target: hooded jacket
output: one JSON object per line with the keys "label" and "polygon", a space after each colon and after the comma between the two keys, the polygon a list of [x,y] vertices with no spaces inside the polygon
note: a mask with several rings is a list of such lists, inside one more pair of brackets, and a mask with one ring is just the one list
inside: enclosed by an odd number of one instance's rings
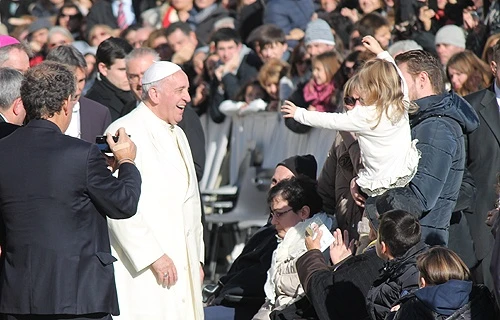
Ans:
{"label": "hooded jacket", "polygon": [[476,113],[469,103],[453,92],[427,97],[415,101],[420,109],[410,117],[410,125],[412,129],[412,138],[419,140],[417,147],[421,153],[421,158],[419,162],[417,173],[410,183],[410,187],[421,202],[424,210],[424,217],[420,220],[423,230],[424,241],[431,245],[446,245],[448,241],[448,226],[459,192],[466,162],[465,141],[464,135],[473,131],[479,126],[479,120]]}
{"label": "hooded jacket", "polygon": [[408,250],[404,255],[386,262],[378,278],[374,281],[372,286],[367,295],[367,310],[372,320],[383,320],[389,313],[391,308],[401,297],[418,289],[418,283],[419,273],[416,264],[416,259],[418,255],[426,251],[428,247],[423,242],[419,242]]}
{"label": "hooded jacket", "polygon": [[490,292],[485,286],[479,285],[473,285],[471,281],[451,280],[440,285],[424,287],[405,297],[401,301],[402,303],[400,308],[393,319],[396,320],[402,319],[409,320],[417,319],[421,320],[448,319],[473,319],[478,320],[495,319],[494,302]]}

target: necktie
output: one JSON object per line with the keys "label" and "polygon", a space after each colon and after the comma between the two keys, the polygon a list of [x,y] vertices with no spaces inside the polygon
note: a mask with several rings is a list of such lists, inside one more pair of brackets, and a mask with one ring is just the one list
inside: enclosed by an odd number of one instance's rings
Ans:
{"label": "necktie", "polygon": [[123,1],[120,1],[119,4],[118,8],[117,21],[118,27],[121,29],[119,30],[123,30],[128,26],[126,20],[125,14],[123,8]]}

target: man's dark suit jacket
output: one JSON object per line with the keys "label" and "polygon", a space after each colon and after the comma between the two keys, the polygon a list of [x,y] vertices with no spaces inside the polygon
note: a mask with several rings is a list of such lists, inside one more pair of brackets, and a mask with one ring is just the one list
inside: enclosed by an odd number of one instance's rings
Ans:
{"label": "man's dark suit jacket", "polygon": [[2,116],[0,116],[0,139],[5,137],[9,135],[13,132],[18,128],[20,127],[20,126],[6,122]]}
{"label": "man's dark suit jacket", "polygon": [[[102,24],[110,26],[113,30],[118,28],[117,18],[113,15],[112,6],[112,0],[98,0],[100,1],[95,1],[89,12],[87,16],[87,31],[90,31],[92,27],[98,24]],[[141,13],[147,9],[154,7],[156,4],[150,0],[132,0],[132,9],[135,15],[136,19],[136,23],[141,24]]]}
{"label": "man's dark suit jacket", "polygon": [[496,198],[495,188],[496,182],[496,176],[500,169],[500,119],[499,108],[494,91],[493,87],[491,87],[464,97],[475,109],[479,117],[480,123],[479,127],[468,136],[467,161],[468,169],[473,178],[476,188],[476,199],[473,213],[466,215],[474,242],[477,260],[481,260],[490,252],[493,240],[489,227],[484,224],[488,211],[493,209]]}
{"label": "man's dark suit jacket", "polygon": [[109,109],[105,106],[97,102],[92,100],[85,97],[81,97],[79,101],[80,103],[80,121],[81,139],[91,143],[95,143],[96,136],[103,135],[106,129],[111,123],[111,115]]}
{"label": "man's dark suit jacket", "polygon": [[111,255],[106,216],[116,219],[129,218],[135,214],[140,194],[141,179],[138,169],[132,164],[126,163],[121,165],[118,179],[112,176],[97,146],[81,140],[64,135],[55,124],[47,120],[32,120],[28,124],[0,141],[0,224],[5,225],[0,234],[3,259],[0,274],[0,313],[15,314],[63,314],[80,315],[92,313],[119,314],[113,264],[116,259]]}

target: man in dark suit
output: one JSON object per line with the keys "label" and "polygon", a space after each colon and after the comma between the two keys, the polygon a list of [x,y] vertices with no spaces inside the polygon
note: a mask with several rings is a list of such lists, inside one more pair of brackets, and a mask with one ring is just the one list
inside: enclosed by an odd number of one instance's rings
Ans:
{"label": "man in dark suit", "polygon": [[136,213],[140,191],[141,177],[133,162],[137,149],[122,127],[118,130],[119,140],[115,143],[110,135],[107,140],[115,157],[113,168],[120,168],[118,178],[114,178],[107,168],[106,162],[96,145],[64,135],[71,119],[76,84],[74,76],[64,65],[52,62],[44,62],[28,70],[21,87],[21,95],[30,123],[0,141],[0,226],[0,242],[2,258],[0,272],[0,313],[4,319],[111,319],[111,315],[119,314],[113,264],[116,259],[111,255],[106,216],[115,219],[129,218]]}
{"label": "man in dark suit", "polygon": [[23,75],[17,70],[10,68],[0,68],[0,92],[0,139],[10,134],[22,125],[26,114],[20,95],[20,89],[23,78]]}
{"label": "man in dark suit", "polygon": [[111,123],[111,115],[109,109],[97,102],[81,96],[81,93],[85,85],[87,63],[84,57],[78,50],[71,46],[60,46],[51,50],[45,60],[53,61],[65,64],[75,75],[77,83],[77,88],[75,97],[78,101],[73,109],[72,119],[68,129],[65,133],[68,135],[79,138],[89,142],[94,143],[97,136],[102,135]]}
{"label": "man in dark suit", "polygon": [[86,97],[102,104],[110,110],[112,121],[114,121],[125,114],[124,112],[125,106],[135,100],[130,87],[127,77],[125,59],[126,55],[132,51],[132,48],[126,40],[119,38],[109,38],[101,43],[98,47],[96,55],[96,66],[98,71],[97,78],[93,85],[86,94]]}
{"label": "man in dark suit", "polygon": [[[500,170],[500,110],[499,105],[500,91],[500,50],[500,45],[494,46],[493,60],[490,64],[495,80],[491,87],[469,95],[464,98],[475,108],[480,120],[479,128],[468,136],[467,161],[468,169],[474,180],[477,191],[477,195],[473,211],[466,215],[473,241],[476,257],[481,263],[478,267],[472,269],[477,281],[487,284],[491,289],[491,284],[489,268],[493,243],[493,238],[489,228],[485,224],[487,212],[493,208],[497,197],[495,192],[496,176]],[[500,275],[500,270],[496,269],[497,274],[492,276],[499,286],[500,280],[496,280]],[[499,244],[495,244],[495,248],[500,249]]]}

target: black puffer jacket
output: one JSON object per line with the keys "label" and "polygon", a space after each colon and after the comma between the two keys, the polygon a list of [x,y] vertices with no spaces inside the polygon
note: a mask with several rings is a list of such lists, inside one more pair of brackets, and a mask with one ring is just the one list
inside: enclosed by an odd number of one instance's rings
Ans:
{"label": "black puffer jacket", "polygon": [[469,282],[468,290],[460,290],[457,286],[458,282],[467,283],[465,281],[450,280],[456,283],[449,284],[450,281],[442,285],[436,286],[441,288],[426,287],[425,289],[429,288],[431,292],[420,294],[422,289],[401,299],[401,306],[398,312],[394,316],[393,320],[471,320],[483,320],[498,319],[495,314],[494,301],[490,291],[484,285],[473,285]]}
{"label": "black puffer jacket", "polygon": [[419,107],[418,112],[410,117],[410,123],[412,130],[412,138],[419,140],[417,147],[421,152],[421,157],[416,174],[409,185],[421,202],[424,209],[424,216],[420,221],[425,235],[425,228],[434,229],[438,235],[431,239],[424,239],[425,242],[431,245],[446,245],[448,237],[447,228],[459,193],[466,160],[464,134],[474,131],[479,126],[479,120],[476,113],[469,103],[451,91],[450,93],[426,97],[415,101]]}
{"label": "black puffer jacket", "polygon": [[411,248],[402,256],[389,261],[385,265],[381,272],[380,276],[374,281],[372,286],[367,295],[367,310],[372,320],[383,320],[389,313],[391,308],[401,297],[418,289],[419,272],[416,266],[416,260],[417,256],[427,250],[427,247],[422,241]]}

